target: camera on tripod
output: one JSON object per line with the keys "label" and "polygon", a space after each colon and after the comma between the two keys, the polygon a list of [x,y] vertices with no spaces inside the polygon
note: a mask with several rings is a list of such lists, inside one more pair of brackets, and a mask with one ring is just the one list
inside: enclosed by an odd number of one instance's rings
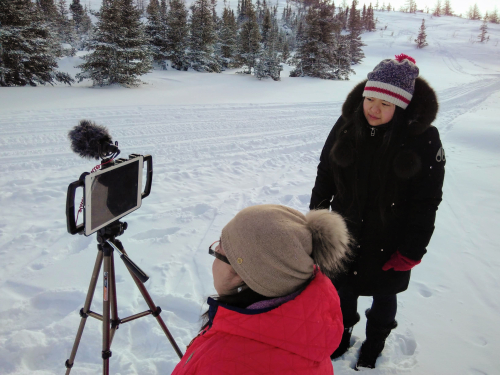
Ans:
{"label": "camera on tripod", "polygon": [[[116,237],[122,235],[127,228],[127,223],[120,222],[121,218],[141,207],[142,202],[151,192],[153,169],[151,155],[130,154],[128,159],[117,158],[120,152],[117,142],[113,143],[106,128],[87,120],[83,120],[68,133],[72,150],[83,157],[97,160],[102,159],[101,163],[90,172],[83,173],[78,180],[69,185],[66,204],[67,229],[70,234],[83,234],[87,236],[97,232],[98,252],[84,306],[80,311],[81,320],[70,357],[65,363],[67,375],[72,369],[87,318],[91,317],[101,321],[103,338],[102,344],[103,374],[109,375],[109,359],[112,355],[111,346],[116,331],[120,325],[148,315],[155,317],[178,356],[182,359],[182,353],[161,317],[161,308],[155,305],[144,285],[149,278],[128,256],[121,242]],[[113,251],[117,251],[148,306],[148,310],[123,318],[119,318],[117,297]],[[99,314],[90,309],[94,295],[101,266],[103,266],[103,313]],[[83,197],[78,213],[83,210],[83,223],[77,224],[78,214],[75,218],[75,199],[76,189],[83,187]],[[147,166],[144,191],[142,191],[144,165]]]}
{"label": "camera on tripod", "polygon": [[[140,208],[143,200],[151,193],[153,171],[151,155],[130,154],[128,159],[115,159],[103,164],[104,168],[93,173],[84,172],[77,181],[71,183],[68,188],[66,208],[67,226],[69,234],[83,234],[87,236]],[[77,226],[75,215],[75,195],[78,187],[83,187],[83,223]],[[145,189],[142,193],[143,170],[145,162],[147,166]]]}

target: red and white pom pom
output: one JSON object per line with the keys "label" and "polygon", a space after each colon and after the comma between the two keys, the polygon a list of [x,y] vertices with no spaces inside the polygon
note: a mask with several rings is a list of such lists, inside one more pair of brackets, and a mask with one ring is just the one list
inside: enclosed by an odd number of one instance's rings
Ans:
{"label": "red and white pom pom", "polygon": [[410,56],[409,56],[405,54],[401,54],[399,55],[395,55],[395,59],[399,62],[401,62],[406,59],[413,63],[413,64],[417,64],[416,63],[415,59]]}

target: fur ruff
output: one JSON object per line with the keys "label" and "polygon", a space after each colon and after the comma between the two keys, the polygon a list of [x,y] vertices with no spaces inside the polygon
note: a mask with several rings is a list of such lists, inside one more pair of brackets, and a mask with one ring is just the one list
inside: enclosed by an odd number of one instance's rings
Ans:
{"label": "fur ruff", "polygon": [[352,241],[346,225],[342,216],[334,212],[333,213],[325,209],[321,210],[312,210],[306,214],[306,219],[307,225],[312,235],[313,250],[312,251],[312,257],[323,273],[329,277],[333,278],[345,269],[345,264],[352,256],[350,245]]}
{"label": "fur ruff", "polygon": [[[404,112],[409,125],[409,131],[410,135],[417,135],[421,134],[430,127],[432,123],[435,119],[438,111],[438,103],[436,93],[424,79],[420,77],[415,80],[415,90],[412,99],[410,103]],[[356,109],[363,100],[362,96],[367,80],[364,80],[355,86],[355,87],[348,95],[342,107],[342,117],[346,120],[351,120],[354,114]]]}
{"label": "fur ruff", "polygon": [[[417,136],[427,130],[435,119],[438,111],[438,102],[435,92],[425,80],[421,78],[417,78],[415,82],[415,89],[412,100],[404,112],[406,121],[408,121],[408,126],[409,136]],[[417,154],[410,150],[403,150],[398,152],[394,160],[393,167],[395,173],[398,177],[406,179],[414,176],[421,170],[421,161]],[[352,131],[347,131],[351,136],[341,134],[332,148],[330,155],[331,159],[338,165],[343,168],[352,164],[354,160],[354,152],[352,144]],[[364,98],[362,96],[367,79],[354,86],[356,87],[349,93],[342,107],[342,114],[345,124],[341,130],[346,131],[348,126],[353,123],[353,119],[355,112]]]}

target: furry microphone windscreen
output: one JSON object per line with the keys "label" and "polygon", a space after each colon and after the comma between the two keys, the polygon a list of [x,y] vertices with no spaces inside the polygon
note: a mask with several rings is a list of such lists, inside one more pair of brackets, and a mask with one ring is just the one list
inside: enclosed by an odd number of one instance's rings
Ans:
{"label": "furry microphone windscreen", "polygon": [[72,129],[68,134],[68,137],[71,143],[71,149],[82,157],[85,158],[98,160],[100,157],[100,148],[104,145],[108,145],[112,143],[112,139],[108,132],[107,128],[103,126],[95,124],[95,123],[89,120],[81,120],[79,124]]}

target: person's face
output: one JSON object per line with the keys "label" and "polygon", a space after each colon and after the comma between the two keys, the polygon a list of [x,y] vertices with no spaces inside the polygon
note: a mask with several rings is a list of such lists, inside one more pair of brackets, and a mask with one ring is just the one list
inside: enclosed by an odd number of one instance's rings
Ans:
{"label": "person's face", "polygon": [[[243,285],[243,280],[234,270],[230,265],[216,258],[215,257],[212,267],[213,276],[214,280],[214,286],[219,296],[224,295],[234,294],[239,286]],[[218,245],[215,249],[215,251],[223,255],[226,255],[222,247],[220,241]]]}
{"label": "person's face", "polygon": [[377,98],[369,97],[365,97],[363,103],[363,108],[365,117],[368,122],[371,126],[376,126],[385,124],[389,122],[393,117],[395,110],[395,105],[386,101]]}

